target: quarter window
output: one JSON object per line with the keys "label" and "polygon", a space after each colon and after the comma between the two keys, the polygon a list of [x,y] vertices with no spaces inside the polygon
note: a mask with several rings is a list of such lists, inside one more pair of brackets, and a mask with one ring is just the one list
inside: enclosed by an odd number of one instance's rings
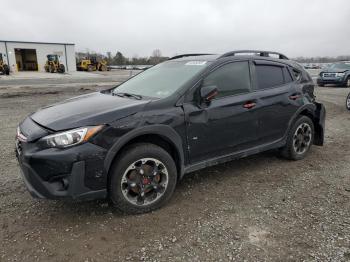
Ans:
{"label": "quarter window", "polygon": [[283,70],[282,72],[283,67],[266,65],[256,65],[255,69],[257,82],[257,88],[260,89],[265,89],[283,85],[284,83]]}
{"label": "quarter window", "polygon": [[293,80],[289,71],[286,66],[285,68],[284,66],[283,71],[285,82],[286,83],[293,82]]}
{"label": "quarter window", "polygon": [[230,63],[223,66],[208,75],[203,81],[202,86],[216,86],[218,90],[217,98],[222,97],[246,93],[250,91],[250,77],[249,66],[248,62],[233,62],[235,63]]}
{"label": "quarter window", "polygon": [[301,76],[301,72],[297,71],[298,70],[293,69],[293,73],[295,77],[295,78],[298,82],[300,80],[302,75]]}

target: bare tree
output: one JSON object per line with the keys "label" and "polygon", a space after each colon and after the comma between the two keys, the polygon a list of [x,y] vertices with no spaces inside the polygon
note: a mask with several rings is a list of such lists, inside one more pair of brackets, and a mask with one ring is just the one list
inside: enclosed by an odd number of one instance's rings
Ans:
{"label": "bare tree", "polygon": [[151,65],[152,64],[157,64],[161,62],[162,60],[162,55],[160,50],[159,49],[155,49],[155,51],[154,49],[150,58]]}
{"label": "bare tree", "polygon": [[162,56],[161,51],[159,49],[155,49],[154,51],[153,49],[152,56],[152,57],[159,58]]}

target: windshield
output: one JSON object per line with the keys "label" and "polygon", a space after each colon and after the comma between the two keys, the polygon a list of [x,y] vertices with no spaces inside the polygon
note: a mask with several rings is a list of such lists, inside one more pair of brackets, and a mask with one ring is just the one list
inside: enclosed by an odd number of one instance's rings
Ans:
{"label": "windshield", "polygon": [[349,70],[350,68],[350,63],[337,63],[330,65],[330,67],[328,68],[335,69],[340,69]]}
{"label": "windshield", "polygon": [[113,93],[127,93],[150,97],[164,98],[179,90],[181,86],[206,67],[209,63],[206,61],[168,61],[152,67],[118,86],[114,89]]}
{"label": "windshield", "polygon": [[56,60],[56,56],[54,55],[47,55],[47,57],[49,61],[53,61]]}

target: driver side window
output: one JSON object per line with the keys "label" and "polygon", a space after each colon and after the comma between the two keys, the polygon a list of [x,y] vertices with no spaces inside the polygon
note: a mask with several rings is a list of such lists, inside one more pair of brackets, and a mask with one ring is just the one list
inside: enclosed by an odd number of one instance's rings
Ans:
{"label": "driver side window", "polygon": [[218,90],[218,95],[215,97],[218,98],[240,94],[246,93],[250,92],[250,78],[249,65],[247,61],[241,62],[235,62],[224,65],[212,72],[204,79],[202,83],[202,87],[205,86],[216,86]]}

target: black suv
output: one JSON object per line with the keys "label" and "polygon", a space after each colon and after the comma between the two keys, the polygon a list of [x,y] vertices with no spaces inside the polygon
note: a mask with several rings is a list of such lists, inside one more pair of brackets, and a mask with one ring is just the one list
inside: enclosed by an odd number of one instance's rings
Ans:
{"label": "black suv", "polygon": [[319,86],[323,86],[327,84],[334,84],[338,86],[341,86],[350,88],[350,62],[338,62],[340,63],[335,63],[328,66],[325,70],[321,71],[318,78],[317,79],[317,83]]}
{"label": "black suv", "polygon": [[315,102],[314,83],[306,71],[298,64],[279,53],[260,51],[237,51],[219,55],[195,54],[176,56],[141,73],[112,89],[80,96],[43,108],[27,117],[17,128],[16,151],[26,186],[34,197],[55,199],[62,198],[85,199],[108,198],[113,205],[124,212],[133,213],[147,212],[160,207],[169,200],[178,181],[187,173],[224,162],[272,149],[278,149],[285,158],[296,160],[304,158],[312,144],[323,145],[324,136],[325,110],[322,104]]}

